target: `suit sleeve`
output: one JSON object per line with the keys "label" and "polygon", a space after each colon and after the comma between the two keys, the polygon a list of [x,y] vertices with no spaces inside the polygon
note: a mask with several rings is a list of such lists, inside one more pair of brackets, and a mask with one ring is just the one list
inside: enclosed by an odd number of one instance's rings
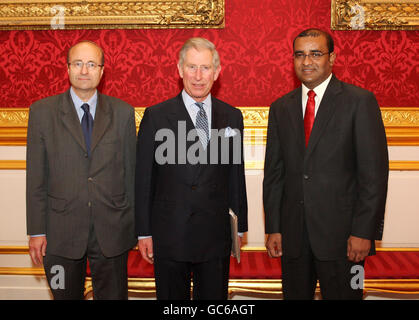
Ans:
{"label": "suit sleeve", "polygon": [[153,179],[154,156],[155,150],[155,133],[156,131],[152,121],[150,113],[148,108],[146,108],[140,126],[137,139],[137,148],[135,182],[136,233],[140,236],[147,236],[151,235],[151,209],[153,198],[153,190],[154,192]]}
{"label": "suit sleeve", "polygon": [[379,107],[373,93],[369,93],[361,98],[356,114],[354,136],[357,167],[357,174],[358,196],[353,217],[351,235],[363,238],[380,240],[382,238],[384,219],[385,206],[387,193],[389,165],[388,152],[385,131]]}
{"label": "suit sleeve", "polygon": [[263,190],[263,200],[265,215],[265,233],[268,234],[281,232],[280,210],[284,184],[284,162],[282,156],[281,148],[278,130],[278,125],[274,105],[272,105],[269,112],[266,149],[265,156]]}
{"label": "suit sleeve", "polygon": [[27,229],[27,235],[33,235],[46,234],[46,229],[47,195],[48,167],[46,156],[46,151],[43,134],[41,128],[41,124],[45,120],[40,113],[40,110],[30,106],[27,136],[26,173],[26,207]]}
{"label": "suit sleeve", "polygon": [[230,195],[230,207],[237,216],[238,218],[238,232],[246,232],[248,229],[248,213],[247,198],[245,176],[243,144],[244,130],[243,117],[240,111],[237,115],[238,123],[237,128],[240,132],[240,148],[236,148],[236,144],[233,143],[233,161],[234,159],[234,154],[240,152],[240,163],[233,163],[232,169],[230,173],[230,189],[229,193]]}
{"label": "suit sleeve", "polygon": [[135,116],[135,112],[132,106],[128,118],[125,128],[124,148],[125,178],[125,187],[127,194],[129,202],[133,208],[134,206],[134,198],[135,176],[135,171],[136,147],[136,135]]}

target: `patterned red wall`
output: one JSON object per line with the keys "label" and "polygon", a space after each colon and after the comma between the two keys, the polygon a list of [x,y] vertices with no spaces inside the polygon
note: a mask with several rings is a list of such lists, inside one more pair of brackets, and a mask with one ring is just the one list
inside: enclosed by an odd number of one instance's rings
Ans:
{"label": "patterned red wall", "polygon": [[[330,30],[330,0],[226,0],[226,29],[164,30],[112,30],[0,31],[0,107],[27,107],[37,99],[65,91],[69,85],[66,72],[66,52],[71,45],[82,39],[97,41],[105,50],[105,75],[100,88],[105,93],[119,97],[137,107],[152,105],[177,94],[182,86],[177,73],[177,54],[183,42],[191,36],[202,36],[212,40],[217,45],[221,58],[222,72],[213,92],[218,97],[236,106],[267,106],[278,97],[295,88],[299,84],[293,73],[292,60],[292,40],[299,31],[312,26]],[[376,94],[381,106],[390,107],[419,107],[419,31],[332,31],[338,56],[334,71],[340,79],[369,89]]]}

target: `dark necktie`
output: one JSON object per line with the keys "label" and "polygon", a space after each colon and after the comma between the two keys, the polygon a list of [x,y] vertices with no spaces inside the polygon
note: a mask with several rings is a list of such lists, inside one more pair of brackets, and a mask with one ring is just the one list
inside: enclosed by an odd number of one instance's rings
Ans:
{"label": "dark necktie", "polygon": [[308,98],[306,107],[305,111],[304,120],[305,142],[307,148],[314,121],[315,115],[315,99],[314,99],[316,95],[314,91],[309,89],[308,94]]}
{"label": "dark necktie", "polygon": [[195,125],[201,142],[204,147],[204,149],[207,145],[209,139],[208,120],[207,115],[203,107],[203,103],[201,102],[196,102],[195,105],[198,106],[199,110],[196,117],[196,125]]}
{"label": "dark necktie", "polygon": [[86,103],[81,106],[84,112],[81,123],[82,128],[85,140],[87,152],[89,157],[90,157],[90,150],[92,133],[93,125],[93,118],[91,114],[89,109],[90,109],[88,104]]}

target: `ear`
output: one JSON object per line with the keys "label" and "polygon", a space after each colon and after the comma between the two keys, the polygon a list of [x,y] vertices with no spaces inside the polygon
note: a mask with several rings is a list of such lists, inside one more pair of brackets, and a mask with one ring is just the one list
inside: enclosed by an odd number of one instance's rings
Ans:
{"label": "ear", "polygon": [[183,78],[183,69],[178,63],[177,66],[180,78],[184,79]]}
{"label": "ear", "polygon": [[104,67],[105,66],[101,67],[101,69],[100,80],[102,78],[104,71]]}
{"label": "ear", "polygon": [[219,65],[217,69],[216,68],[214,76],[214,80],[215,82],[218,78],[221,70],[221,65]]}
{"label": "ear", "polygon": [[329,62],[331,67],[333,66],[336,58],[336,56],[335,52],[331,52],[333,53],[330,53],[329,58]]}

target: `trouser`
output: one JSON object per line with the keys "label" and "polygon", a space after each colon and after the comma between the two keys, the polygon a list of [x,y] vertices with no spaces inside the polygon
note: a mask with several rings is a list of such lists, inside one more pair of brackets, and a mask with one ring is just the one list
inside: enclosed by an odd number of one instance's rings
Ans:
{"label": "trouser", "polygon": [[364,261],[356,263],[350,261],[345,257],[336,260],[328,261],[321,261],[314,256],[309,241],[306,227],[304,227],[302,250],[301,255],[297,258],[290,258],[285,255],[281,258],[282,270],[282,280],[284,299],[313,299],[315,292],[317,280],[319,280],[321,295],[323,299],[330,299],[334,300],[339,299],[357,300],[362,299],[363,291],[354,279],[358,272],[350,273],[359,269],[359,267],[352,269],[355,265],[364,266]]}
{"label": "trouser", "polygon": [[128,299],[127,268],[128,251],[118,256],[108,258],[103,255],[97,240],[93,227],[91,225],[89,236],[87,251],[83,258],[76,260],[49,254],[48,249],[44,260],[44,267],[49,286],[50,286],[54,299],[61,300],[78,300],[84,298],[84,288],[86,272],[86,265],[88,259],[91,272],[93,291],[93,297],[95,300],[116,299]]}
{"label": "trouser", "polygon": [[175,261],[168,259],[155,257],[154,261],[154,265],[156,284],[156,289],[157,299],[162,300],[190,300],[191,296],[191,277],[193,281],[193,300],[226,300],[228,297],[228,288],[229,270],[230,256],[212,259],[208,261],[196,263]]}

